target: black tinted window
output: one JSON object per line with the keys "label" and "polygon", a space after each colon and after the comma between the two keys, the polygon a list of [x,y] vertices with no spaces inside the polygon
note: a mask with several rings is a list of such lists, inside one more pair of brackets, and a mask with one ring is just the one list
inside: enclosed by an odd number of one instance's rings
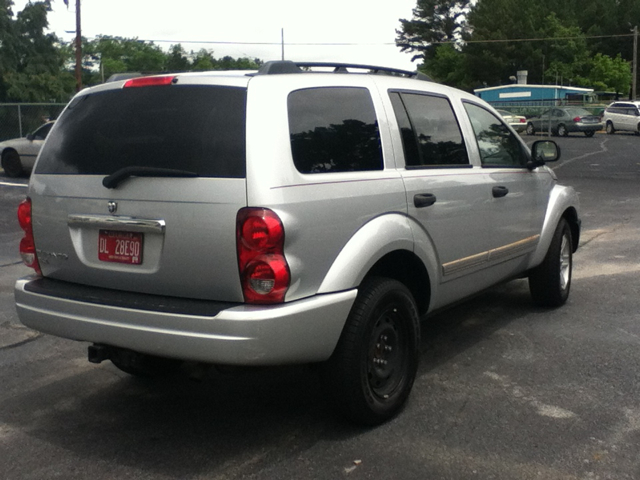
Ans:
{"label": "black tinted window", "polygon": [[402,136],[406,167],[468,165],[468,157],[461,132],[452,108],[448,100],[442,97],[409,93],[391,93],[391,98]]}
{"label": "black tinted window", "polygon": [[245,123],[246,89],[231,87],[186,86],[161,86],[126,88],[97,93],[75,99],[57,122],[56,134],[51,137],[43,149],[36,173],[91,174],[108,175],[124,167],[133,166],[166,168],[192,171],[201,176],[216,177],[245,177]]}
{"label": "black tinted window", "polygon": [[352,171],[381,170],[383,166],[379,129],[372,101],[368,90],[361,88],[344,88],[318,88],[293,91],[288,98],[288,105],[290,136],[292,154],[295,166],[302,173],[343,172]]}

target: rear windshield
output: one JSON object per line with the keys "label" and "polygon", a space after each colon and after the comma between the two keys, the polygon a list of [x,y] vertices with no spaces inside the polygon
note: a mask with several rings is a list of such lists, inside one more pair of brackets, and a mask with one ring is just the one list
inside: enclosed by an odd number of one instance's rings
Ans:
{"label": "rear windshield", "polygon": [[41,174],[84,174],[109,175],[122,168],[132,166],[166,168],[190,171],[205,177],[241,178],[245,176],[245,133],[246,89],[226,86],[186,86],[172,85],[128,88],[96,93],[74,99],[57,123],[56,128],[43,149],[35,172]]}

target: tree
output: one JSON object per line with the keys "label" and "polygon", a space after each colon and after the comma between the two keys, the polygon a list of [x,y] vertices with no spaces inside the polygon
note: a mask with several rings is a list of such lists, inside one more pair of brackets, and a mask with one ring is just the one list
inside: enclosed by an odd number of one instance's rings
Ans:
{"label": "tree", "polygon": [[[640,2],[636,0],[568,0],[558,4],[557,0],[537,0],[531,3],[518,0],[477,0],[473,2],[446,0],[418,0],[411,20],[402,20],[396,43],[404,51],[418,52],[414,58],[423,60],[422,70],[444,83],[467,89],[488,85],[504,85],[519,70],[528,70],[530,83],[560,82],[586,85],[598,83],[612,86],[590,70],[596,68],[594,52],[613,58],[620,54],[620,62],[631,60],[632,38],[630,34],[632,27],[640,24]],[[621,73],[616,81],[620,89],[626,77]],[[441,42],[456,44],[454,48]],[[618,72],[618,63],[615,68],[606,64]]]}
{"label": "tree", "polygon": [[630,64],[622,59],[620,53],[614,58],[599,53],[592,59],[592,67],[589,76],[589,85],[595,89],[604,91],[613,90],[617,94],[628,92],[631,81],[631,68]]}
{"label": "tree", "polygon": [[467,58],[461,51],[450,43],[439,45],[435,50],[435,57],[420,69],[435,80],[446,85],[462,88],[471,88],[473,81],[468,75],[468,70],[465,65]]}
{"label": "tree", "polygon": [[169,50],[166,61],[166,70],[172,72],[180,72],[189,71],[191,67],[191,64],[187,53],[181,45],[177,44],[178,45],[172,45]]}
{"label": "tree", "polygon": [[195,54],[194,55],[192,51],[192,71],[206,71],[214,69],[215,61],[212,50],[202,49]]}
{"label": "tree", "polygon": [[14,29],[13,14],[11,7],[14,3],[10,0],[0,0],[0,101],[6,99],[6,94],[8,87],[5,77],[6,72],[15,71],[17,62],[16,44],[18,40]]}
{"label": "tree", "polygon": [[60,40],[53,34],[45,32],[48,27],[47,15],[51,8],[49,0],[30,2],[13,18],[10,8],[12,1],[0,0],[0,22],[3,26],[0,35],[2,42],[0,46],[0,61],[2,61],[2,76],[0,88],[0,100],[7,101],[47,102],[52,101],[67,101],[69,94],[68,90],[69,79],[63,70],[64,58],[58,48]]}
{"label": "tree", "polygon": [[470,0],[418,0],[416,8],[412,12],[413,16],[411,20],[400,19],[401,26],[397,32],[396,44],[400,47],[401,51],[418,52],[412,59],[427,59],[435,57],[437,48],[440,44],[459,40],[466,27],[465,18],[469,8]]}

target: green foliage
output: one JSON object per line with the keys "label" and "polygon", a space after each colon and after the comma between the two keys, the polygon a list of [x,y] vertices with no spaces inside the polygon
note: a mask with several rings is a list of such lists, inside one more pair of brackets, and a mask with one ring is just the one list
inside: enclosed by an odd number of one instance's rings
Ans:
{"label": "green foliage", "polygon": [[562,83],[627,93],[630,81],[629,64],[632,54],[632,38],[630,34],[633,25],[640,25],[640,2],[636,0],[540,0],[525,2],[521,0],[479,0],[475,2],[444,0],[418,0],[411,20],[401,20],[396,43],[404,51],[415,52],[424,64],[419,68],[441,82],[468,90],[482,86],[508,84],[518,70],[528,70],[529,83]]}
{"label": "green foliage", "polygon": [[465,63],[467,59],[463,53],[457,49],[450,43],[446,43],[435,47],[433,51],[434,53],[433,61],[429,62],[426,66],[422,68],[423,72],[430,76],[435,80],[446,85],[455,86],[469,86],[472,82],[466,75]]}
{"label": "green foliage", "polygon": [[456,36],[463,33],[465,13],[469,6],[471,0],[418,0],[411,20],[400,20],[401,28],[396,31],[397,35],[396,43],[404,51],[420,52],[413,58],[434,58],[436,47],[439,43],[456,41]]}
{"label": "green foliage", "polygon": [[[46,33],[48,26],[47,14],[51,9],[51,0],[43,0],[27,3],[23,10],[16,15],[12,12],[13,0],[0,0],[0,102],[67,102],[75,92],[75,42],[61,42],[54,34]],[[137,72],[145,74],[168,72],[183,72],[197,70],[234,69],[234,70],[257,69],[263,62],[258,59],[224,57],[217,60],[210,49],[187,53],[181,45],[172,45],[167,52],[153,42],[103,35],[92,40],[82,39],[82,84],[91,86],[100,83],[115,73]]]}
{"label": "green foliage", "polygon": [[50,1],[46,0],[29,3],[14,17],[11,9],[12,1],[0,0],[0,67],[0,101],[59,101],[68,99],[68,78],[63,75],[62,67],[64,58],[58,48],[58,40],[55,35],[44,33],[48,25],[47,14],[50,9]]}
{"label": "green foliage", "polygon": [[632,75],[630,63],[622,59],[620,53],[614,58],[597,53],[592,61],[592,66],[588,80],[592,88],[605,91],[610,90],[619,93],[627,93],[631,80]]}

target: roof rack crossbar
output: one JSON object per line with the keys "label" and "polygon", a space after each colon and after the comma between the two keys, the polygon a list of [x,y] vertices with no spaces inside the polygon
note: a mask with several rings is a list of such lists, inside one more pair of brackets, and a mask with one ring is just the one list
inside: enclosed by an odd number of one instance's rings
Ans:
{"label": "roof rack crossbar", "polygon": [[348,73],[348,68],[367,70],[371,73],[376,74],[382,73],[387,74],[392,74],[429,81],[432,80],[426,75],[417,71],[411,71],[387,67],[369,65],[333,62],[294,62],[286,60],[280,61],[271,61],[264,64],[257,73],[260,74],[295,73],[303,73],[302,68],[325,67],[334,68],[333,73]]}

